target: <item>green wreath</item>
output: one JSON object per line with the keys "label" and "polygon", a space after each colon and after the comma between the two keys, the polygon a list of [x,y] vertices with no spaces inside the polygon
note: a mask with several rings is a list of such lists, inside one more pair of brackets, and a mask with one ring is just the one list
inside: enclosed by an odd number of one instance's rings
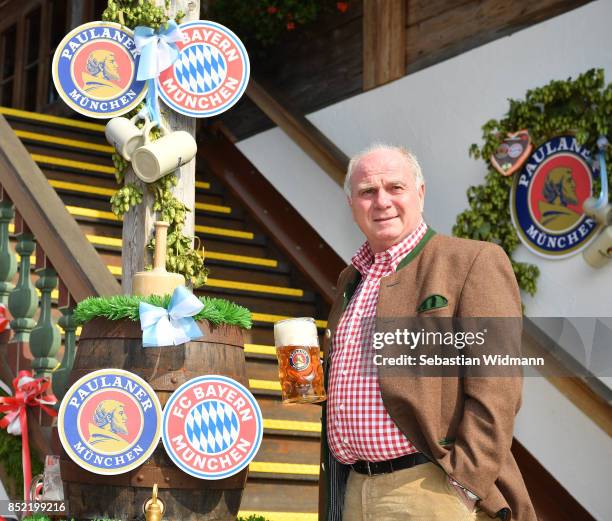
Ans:
{"label": "green wreath", "polygon": [[[476,144],[471,145],[469,152],[472,157],[485,159],[488,169],[484,184],[470,187],[467,191],[469,208],[458,215],[452,232],[455,236],[492,242],[501,246],[510,258],[519,287],[533,296],[536,292],[539,270],[536,265],[516,261],[511,257],[520,241],[510,218],[509,195],[514,180],[513,176],[504,177],[492,167],[489,159],[508,133],[528,128],[534,148],[554,137],[565,134],[571,134],[594,155],[597,150],[596,142],[599,136],[609,136],[612,125],[612,84],[605,85],[603,69],[592,69],[573,79],[551,81],[548,85],[527,91],[524,101],[509,99],[509,109],[503,120],[489,120],[482,128],[484,144],[480,147]],[[609,146],[606,151],[606,162],[612,161],[612,150]],[[612,183],[612,172],[608,171],[609,178]],[[593,189],[598,190],[598,181]]]}

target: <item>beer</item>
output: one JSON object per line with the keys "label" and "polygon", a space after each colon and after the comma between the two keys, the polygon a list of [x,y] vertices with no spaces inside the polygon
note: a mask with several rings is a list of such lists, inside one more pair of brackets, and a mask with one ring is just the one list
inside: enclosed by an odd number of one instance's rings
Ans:
{"label": "beer", "polygon": [[319,357],[320,350],[315,322],[313,318],[296,318],[276,322],[274,328],[275,343],[279,367],[279,374],[283,403],[314,403],[326,400],[323,379],[323,372]]}

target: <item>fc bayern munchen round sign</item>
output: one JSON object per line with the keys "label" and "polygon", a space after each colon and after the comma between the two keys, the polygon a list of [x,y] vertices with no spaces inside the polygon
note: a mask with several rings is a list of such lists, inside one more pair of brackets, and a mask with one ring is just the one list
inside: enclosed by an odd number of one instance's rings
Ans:
{"label": "fc bayern munchen round sign", "polygon": [[136,50],[132,31],[116,23],[95,21],[79,26],[66,35],[57,47],[53,57],[52,72],[55,87],[61,98],[70,108],[89,117],[109,119],[129,112],[137,106],[146,94],[146,81],[136,81],[137,68],[140,57]]}
{"label": "fc bayern munchen round sign", "polygon": [[574,136],[560,136],[552,139],[538,147],[528,160],[519,175],[515,177],[510,199],[510,205],[512,220],[522,242],[528,249],[541,256],[552,259],[560,259],[577,253],[586,247],[596,237],[600,227],[595,220],[586,215],[583,210],[583,202],[592,195],[592,176],[589,151],[577,142]]}
{"label": "fc bayern munchen round sign", "polygon": [[249,78],[250,65],[248,55],[243,44],[233,32],[224,26],[214,22],[198,20],[179,25],[183,35],[183,41],[177,43],[180,53],[173,65],[161,73],[158,79],[159,95],[170,108],[184,115],[197,118],[215,116],[227,110],[237,102],[245,91]]}
{"label": "fc bayern munchen round sign", "polygon": [[207,375],[194,378],[181,386],[173,393],[164,408],[162,438],[166,450],[173,462],[186,473],[201,479],[214,480],[226,478],[236,474],[245,468],[257,454],[263,435],[263,423],[261,411],[254,397],[247,388],[230,378],[218,375]]}
{"label": "fc bayern munchen round sign", "polygon": [[71,459],[81,467],[96,474],[113,475],[127,472],[143,464],[157,447],[160,437],[162,412],[160,403],[154,391],[143,379],[132,373],[118,369],[101,369],[88,374],[73,384],[62,400],[58,417],[58,431],[63,448]]}

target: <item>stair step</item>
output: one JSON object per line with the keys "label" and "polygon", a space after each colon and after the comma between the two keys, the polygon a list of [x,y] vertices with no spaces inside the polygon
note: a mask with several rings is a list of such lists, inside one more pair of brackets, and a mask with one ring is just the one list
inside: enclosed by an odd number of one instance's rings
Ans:
{"label": "stair step", "polygon": [[[284,420],[297,422],[304,425],[300,426],[296,424],[294,430],[305,433],[312,432],[320,433],[321,417],[322,407],[318,404],[283,404],[281,400],[277,397],[262,397],[257,398],[263,415],[266,420]],[[250,361],[248,365],[250,368]]]}
{"label": "stair step", "polygon": [[[261,472],[314,475],[318,476],[320,452],[319,438],[315,437],[292,436],[283,433],[278,435],[269,435],[264,437],[262,444],[255,458],[255,462],[263,464]],[[278,463],[282,466],[277,467]]]}
{"label": "stair step", "polygon": [[266,462],[252,461],[249,466],[249,476],[258,477],[276,477],[282,479],[294,479],[318,481],[319,471],[319,464],[304,464],[273,462]]}
{"label": "stair step", "polygon": [[[212,226],[195,225],[195,231],[202,234],[209,235],[215,235],[224,238],[238,239],[251,241],[256,239],[256,235],[252,232]],[[90,208],[78,207],[67,204],[66,208],[71,215],[82,218],[97,220],[104,220],[118,223],[123,222],[123,218],[116,215],[112,212]]]}
{"label": "stair step", "polygon": [[[206,253],[206,260],[214,260],[219,262],[223,262],[235,264],[241,264],[247,266],[258,266],[273,269],[279,267],[279,262],[275,259],[247,256],[207,250]],[[114,237],[107,237],[87,234],[86,236],[92,245],[106,248],[121,249],[122,245],[122,239]],[[121,272],[121,266],[109,266],[109,268],[114,275],[120,276]],[[14,235],[14,226],[12,222],[9,226],[9,233]],[[35,257],[33,256],[32,264],[35,264]]]}
{"label": "stair step", "polygon": [[13,117],[21,119],[29,120],[47,124],[63,126],[71,128],[88,130],[96,132],[104,132],[105,126],[100,124],[86,122],[79,120],[66,118],[44,114],[35,113],[7,107],[0,107],[0,113],[8,117]]}
{"label": "stair step", "polygon": [[[271,314],[259,313],[252,313],[252,319],[254,323],[257,322],[267,326],[268,325],[272,325],[276,322],[281,320],[285,320],[293,317],[288,316]],[[325,329],[327,326],[327,321],[323,320],[315,320],[315,323],[318,329]]]}
{"label": "stair step", "polygon": [[[57,191],[76,192],[74,193],[85,194],[92,196],[98,196],[111,197],[116,193],[117,189],[98,187],[87,184],[75,183],[57,180],[49,180],[50,185]],[[231,215],[233,213],[232,208],[228,206],[195,202],[195,209],[205,212],[227,215]]]}
{"label": "stair step", "polygon": [[21,139],[29,142],[44,143],[66,147],[86,150],[89,152],[93,151],[111,154],[115,152],[114,146],[106,145],[102,145],[90,142],[66,138],[45,134],[23,130],[16,130],[15,133]]}
{"label": "stair step", "polygon": [[[108,166],[62,158],[58,157],[39,154],[31,154],[32,159],[38,164],[47,165],[66,168],[78,171],[82,171],[114,176],[115,172],[115,168],[112,166]],[[196,189],[200,189],[207,190],[211,187],[209,182],[201,181],[196,181],[195,184]]]}

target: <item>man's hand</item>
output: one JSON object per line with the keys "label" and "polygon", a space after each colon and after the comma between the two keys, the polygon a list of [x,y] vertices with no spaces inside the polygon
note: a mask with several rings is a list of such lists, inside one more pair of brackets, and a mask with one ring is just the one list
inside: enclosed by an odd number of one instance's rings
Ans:
{"label": "man's hand", "polygon": [[454,490],[461,501],[463,502],[470,512],[474,512],[476,505],[477,500],[478,502],[478,497],[471,493],[461,486],[455,481],[452,478],[448,477],[449,483]]}

